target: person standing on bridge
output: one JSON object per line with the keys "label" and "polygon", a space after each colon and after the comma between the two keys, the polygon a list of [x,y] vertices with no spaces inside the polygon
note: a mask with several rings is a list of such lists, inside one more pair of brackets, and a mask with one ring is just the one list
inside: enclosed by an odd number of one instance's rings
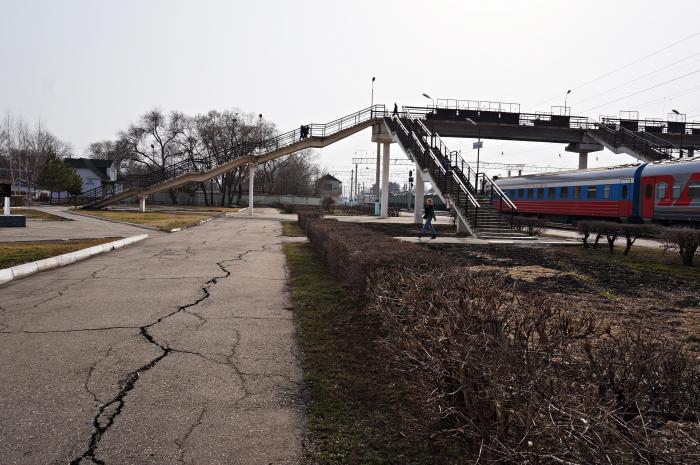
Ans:
{"label": "person standing on bridge", "polygon": [[394,103],[393,115],[396,116],[398,115],[398,108],[397,103]]}
{"label": "person standing on bridge", "polygon": [[418,239],[421,239],[422,235],[427,232],[428,227],[432,233],[431,239],[436,239],[436,232],[432,223],[433,220],[436,220],[433,203],[431,198],[428,198],[424,207],[424,213],[423,218],[425,221],[418,236]]}

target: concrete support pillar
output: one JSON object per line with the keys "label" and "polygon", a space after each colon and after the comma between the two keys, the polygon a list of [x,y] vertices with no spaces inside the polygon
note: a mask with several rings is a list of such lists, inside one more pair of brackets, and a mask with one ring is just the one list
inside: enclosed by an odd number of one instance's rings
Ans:
{"label": "concrete support pillar", "polygon": [[140,196],[138,197],[139,203],[139,211],[143,213],[145,213],[146,209],[146,200],[147,196]]}
{"label": "concrete support pillar", "polygon": [[380,218],[388,218],[389,196],[389,180],[390,158],[390,143],[384,143],[383,146],[382,173],[381,196],[381,205]]}
{"label": "concrete support pillar", "polygon": [[468,230],[465,224],[458,215],[456,221],[456,232],[459,234],[464,234],[468,233]]}
{"label": "concrete support pillar", "polygon": [[579,152],[579,159],[578,168],[581,169],[587,169],[588,161],[588,157],[589,153],[587,152]]}
{"label": "concrete support pillar", "polygon": [[415,170],[415,188],[414,211],[414,223],[418,224],[422,223],[422,212],[424,204],[424,181],[422,173],[420,167],[416,163]]}
{"label": "concrete support pillar", "polygon": [[253,215],[254,203],[254,182],[255,168],[255,164],[251,162],[249,165],[249,182],[248,215],[251,216]]}
{"label": "concrete support pillar", "polygon": [[4,208],[3,213],[5,216],[9,216],[11,214],[10,203],[10,197],[4,197]]}

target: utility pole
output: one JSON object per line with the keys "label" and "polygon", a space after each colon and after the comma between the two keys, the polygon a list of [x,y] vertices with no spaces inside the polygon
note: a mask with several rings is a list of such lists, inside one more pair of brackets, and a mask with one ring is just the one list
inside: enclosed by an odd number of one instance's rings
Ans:
{"label": "utility pole", "polygon": [[351,180],[349,188],[350,191],[349,198],[351,204],[353,200],[353,195],[354,177],[354,173],[351,169]]}
{"label": "utility pole", "polygon": [[354,193],[355,199],[356,200],[357,200],[358,194],[358,165],[356,162],[355,167],[355,185],[354,189],[355,195]]}

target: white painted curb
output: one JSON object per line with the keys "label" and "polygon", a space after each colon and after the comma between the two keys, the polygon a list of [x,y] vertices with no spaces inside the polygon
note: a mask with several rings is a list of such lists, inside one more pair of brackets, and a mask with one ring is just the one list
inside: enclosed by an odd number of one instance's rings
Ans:
{"label": "white painted curb", "polygon": [[146,233],[111,242],[98,245],[72,252],[4,269],[0,269],[0,285],[38,272],[71,264],[88,258],[94,255],[111,251],[145,239],[149,237]]}

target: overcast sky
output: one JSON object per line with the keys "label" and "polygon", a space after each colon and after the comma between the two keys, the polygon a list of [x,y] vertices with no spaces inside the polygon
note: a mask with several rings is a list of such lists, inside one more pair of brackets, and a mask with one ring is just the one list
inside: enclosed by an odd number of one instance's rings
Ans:
{"label": "overcast sky", "polygon": [[[235,109],[263,115],[284,131],[308,122],[325,122],[370,105],[370,77],[376,76],[375,103],[425,105],[424,91],[433,97],[518,102],[522,111],[548,110],[551,105],[563,105],[566,89],[573,89],[568,101],[574,115],[617,115],[619,110],[639,110],[641,117],[664,117],[673,107],[700,121],[700,33],[700,10],[700,0],[480,1],[362,1],[252,1],[172,0],[154,1],[0,0],[0,111],[43,122],[53,133],[71,144],[80,156],[90,142],[112,138],[142,113],[154,107],[194,114],[214,109]],[[560,145],[485,141],[482,160],[575,167],[577,159]],[[367,132],[320,151],[320,162],[333,169],[349,166],[355,150],[373,150]],[[592,165],[616,164],[632,161],[627,156],[601,152]],[[470,140],[452,140],[451,145],[473,159]],[[602,78],[596,79],[679,41],[676,45]]]}

